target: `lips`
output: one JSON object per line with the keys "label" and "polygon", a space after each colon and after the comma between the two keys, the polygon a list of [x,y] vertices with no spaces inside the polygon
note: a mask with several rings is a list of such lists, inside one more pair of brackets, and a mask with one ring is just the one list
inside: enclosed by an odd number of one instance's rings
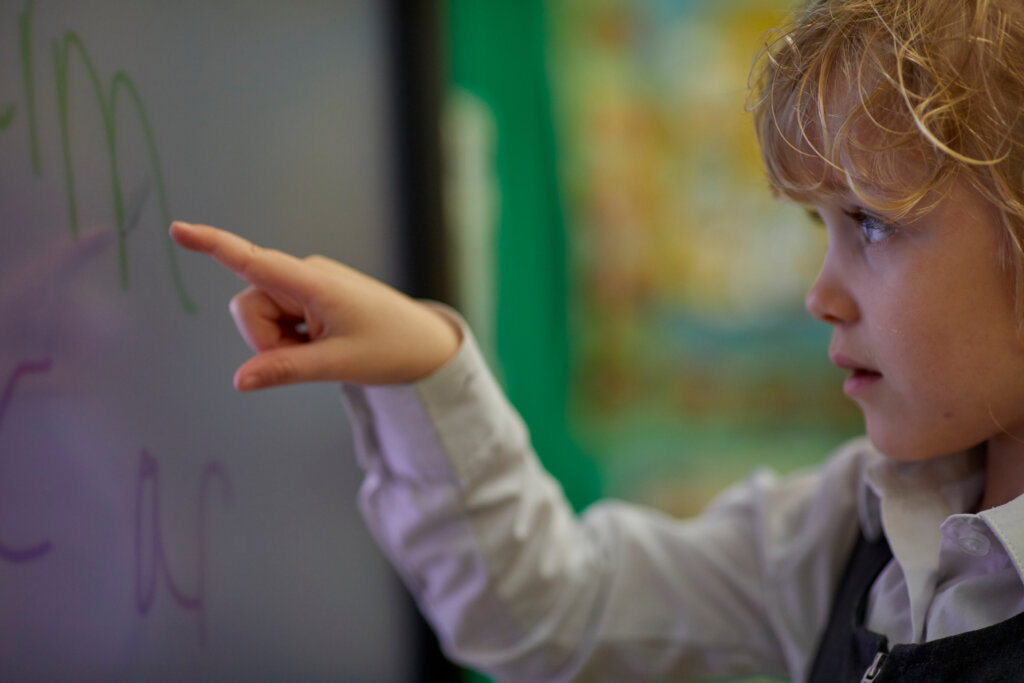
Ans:
{"label": "lips", "polygon": [[830,360],[839,367],[850,371],[850,376],[844,381],[843,388],[845,394],[852,396],[861,393],[881,380],[883,376],[881,372],[854,358],[838,353],[830,353]]}

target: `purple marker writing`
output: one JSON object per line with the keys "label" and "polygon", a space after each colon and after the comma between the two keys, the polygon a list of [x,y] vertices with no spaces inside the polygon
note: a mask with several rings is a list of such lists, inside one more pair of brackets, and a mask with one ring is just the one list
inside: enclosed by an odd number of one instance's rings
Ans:
{"label": "purple marker writing", "polygon": [[[205,467],[201,475],[198,517],[195,591],[190,594],[183,590],[170,571],[163,542],[160,510],[159,461],[143,449],[140,459],[136,493],[135,528],[135,558],[136,606],[139,614],[148,614],[156,595],[158,575],[162,575],[172,599],[180,608],[197,612],[200,645],[205,643],[206,559],[206,532],[207,504],[214,479],[219,482],[224,503],[231,505],[233,493],[228,475],[219,463],[212,462]],[[148,564],[142,547],[147,536],[149,540]],[[146,506],[147,493],[150,502]]]}
{"label": "purple marker writing", "polygon": [[[2,427],[15,391],[18,382],[26,375],[32,373],[46,373],[50,371],[52,366],[52,359],[47,358],[37,361],[24,361],[18,364],[5,383],[3,391],[0,395],[0,427]],[[5,560],[12,563],[23,563],[36,560],[50,552],[53,544],[47,540],[28,547],[20,548],[11,547],[0,540],[0,560]]]}

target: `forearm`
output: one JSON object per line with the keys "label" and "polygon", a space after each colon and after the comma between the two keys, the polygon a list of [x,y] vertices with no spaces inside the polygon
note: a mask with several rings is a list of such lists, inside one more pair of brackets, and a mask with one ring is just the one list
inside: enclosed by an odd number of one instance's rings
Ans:
{"label": "forearm", "polygon": [[531,449],[527,431],[484,366],[471,340],[450,364],[420,384],[361,389],[347,385],[344,393],[356,427],[357,449],[367,474],[360,502],[369,525],[433,623],[449,655],[471,665],[490,669],[502,663],[519,672],[557,669],[573,648],[550,641],[538,645],[538,634],[554,629],[567,641],[582,641],[587,602],[592,602],[599,568],[558,485],[543,471]]}

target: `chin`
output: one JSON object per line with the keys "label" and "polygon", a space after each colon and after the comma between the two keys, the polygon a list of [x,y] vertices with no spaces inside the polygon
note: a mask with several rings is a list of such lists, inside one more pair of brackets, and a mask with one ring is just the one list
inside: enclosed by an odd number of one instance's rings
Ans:
{"label": "chin", "polygon": [[866,425],[868,437],[875,449],[890,459],[902,462],[912,462],[921,461],[948,454],[960,449],[949,449],[947,445],[943,448],[933,439],[923,438],[906,429],[900,429],[898,424],[884,428],[873,426],[869,420]]}

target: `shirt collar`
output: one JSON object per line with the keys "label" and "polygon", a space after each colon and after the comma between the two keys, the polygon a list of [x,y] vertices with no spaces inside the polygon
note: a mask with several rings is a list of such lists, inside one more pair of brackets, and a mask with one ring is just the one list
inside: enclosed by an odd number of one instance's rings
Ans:
{"label": "shirt collar", "polygon": [[[883,532],[882,515],[882,500],[887,495],[906,495],[909,490],[931,489],[938,500],[948,511],[947,517],[956,514],[971,514],[981,498],[985,481],[984,454],[975,449],[917,463],[898,463],[874,451],[866,466],[858,494],[858,513],[862,530],[867,540],[877,540]],[[1005,504],[977,513],[1003,545],[1024,583],[1024,494]],[[935,533],[939,534],[943,519],[936,519]]]}
{"label": "shirt collar", "polygon": [[[936,518],[934,527],[937,535],[939,525],[950,515],[971,512],[980,499],[984,485],[984,454],[977,449],[972,449],[918,462],[901,462],[892,460],[876,452],[866,465],[858,494],[858,511],[861,527],[866,538],[875,541],[883,532],[882,511],[884,498],[898,497],[903,500],[927,503],[927,507]],[[1020,510],[1019,514],[1024,518],[1024,498],[1007,505],[1016,503]],[[1020,547],[1024,552],[1024,528],[1020,528]],[[908,508],[907,512],[920,513],[919,509]]]}
{"label": "shirt collar", "polygon": [[974,509],[981,495],[985,476],[983,454],[975,450],[961,452],[917,462],[900,462],[880,457],[868,463],[865,470],[864,485],[871,491],[863,495],[865,512],[861,518],[866,532],[883,530],[893,554],[902,571],[910,606],[912,642],[917,642],[924,637],[928,611],[934,598],[937,586],[944,522],[954,515],[962,516]]}
{"label": "shirt collar", "polygon": [[984,511],[978,515],[989,527],[1002,543],[1013,562],[1023,583],[1024,581],[1024,494],[1004,504]]}

